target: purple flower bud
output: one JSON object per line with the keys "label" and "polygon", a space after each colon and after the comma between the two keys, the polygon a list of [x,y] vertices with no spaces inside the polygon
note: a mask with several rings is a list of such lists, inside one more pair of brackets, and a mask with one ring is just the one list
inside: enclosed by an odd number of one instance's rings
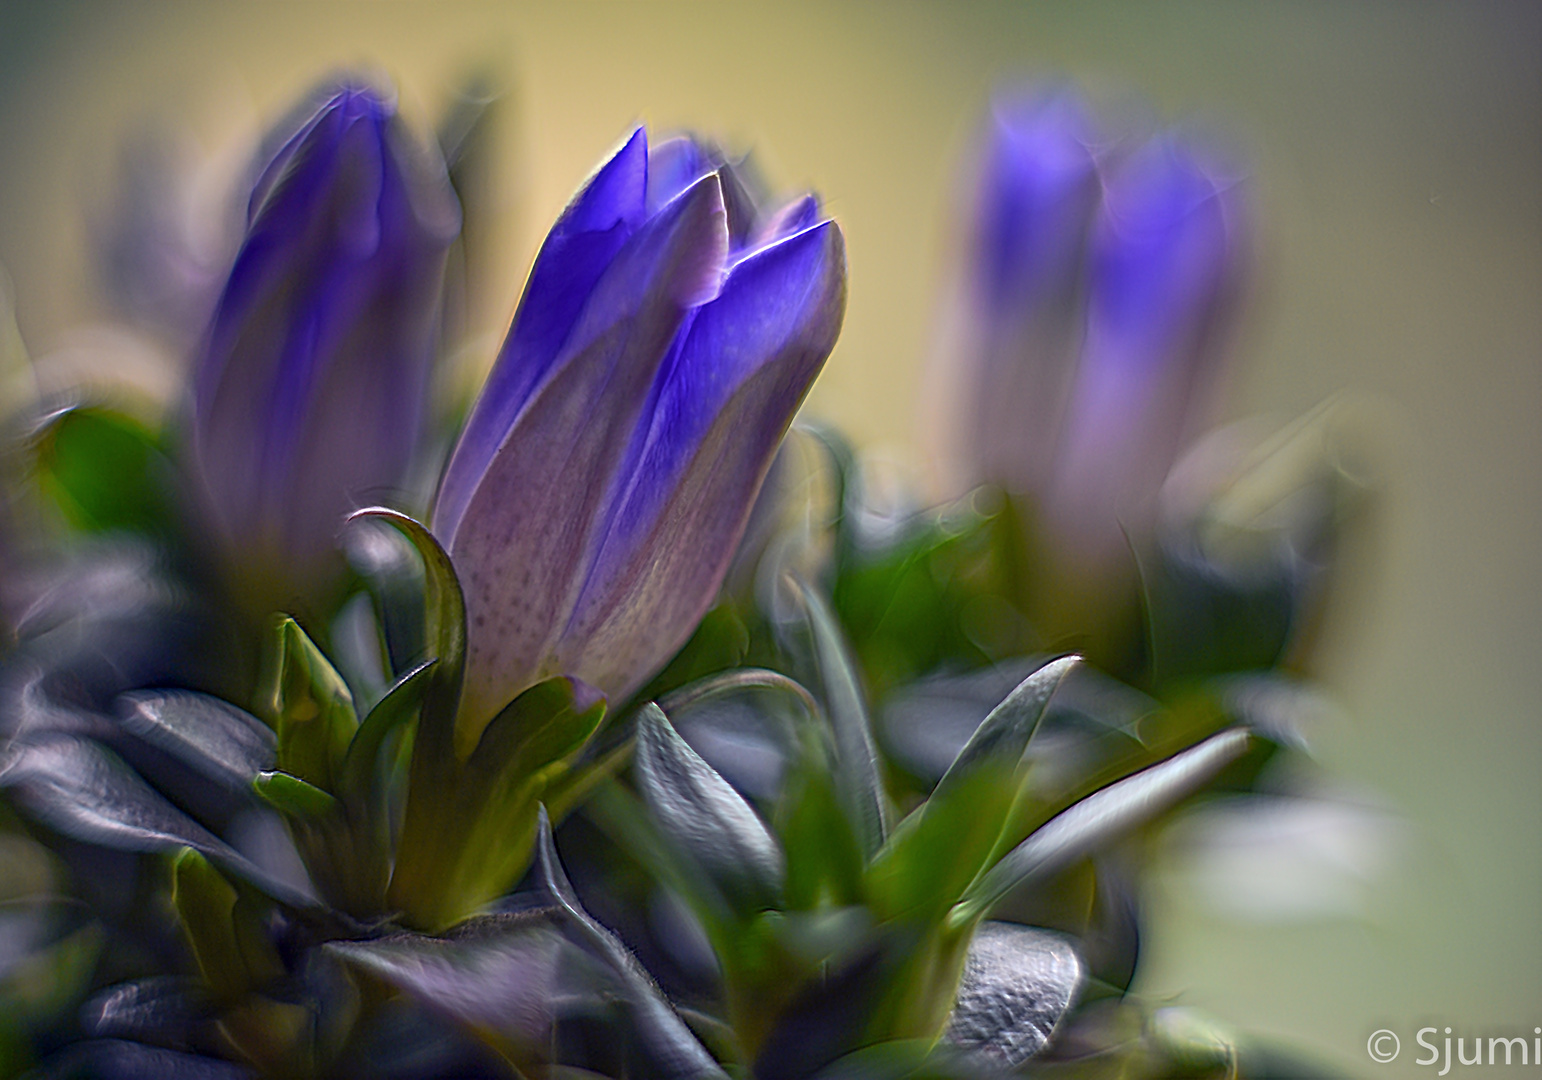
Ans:
{"label": "purple flower bud", "polygon": [[1238,189],[1175,136],[1161,135],[1129,150],[1101,135],[1083,99],[1067,86],[1007,94],[995,102],[986,134],[955,327],[943,359],[961,389],[954,444],[969,483],[991,483],[1030,501],[1051,545],[1095,575],[1126,556],[1128,539],[1146,531],[1154,495],[1209,396],[1224,330],[1236,301],[1242,246]]}
{"label": "purple flower bud", "polygon": [[446,252],[459,227],[459,212],[440,160],[413,142],[389,101],[370,88],[350,84],[329,96],[278,149],[251,194],[246,234],[220,298],[194,377],[194,441],[208,503],[248,597],[271,604],[324,589],[341,565],[334,537],[349,510],[382,498],[405,474],[421,426]]}
{"label": "purple flower bud", "polygon": [[1100,195],[1095,124],[1081,97],[1065,86],[1027,90],[998,99],[987,122],[955,329],[944,361],[956,370],[961,392],[954,441],[967,484],[991,483],[1016,492],[1038,491],[1047,477],[1081,339],[1086,232]]}
{"label": "purple flower bud", "polygon": [[1124,555],[1127,532],[1140,538],[1150,526],[1156,493],[1204,411],[1239,292],[1241,207],[1236,181],[1218,176],[1192,148],[1170,136],[1157,136],[1117,162],[1106,177],[1104,197],[1089,242],[1089,276],[1085,340],[1063,421],[1053,479],[1044,495],[1046,521],[1090,564]]}
{"label": "purple flower bud", "polygon": [[844,246],[840,231],[808,198],[762,217],[732,169],[701,144],[675,139],[650,150],[641,128],[590,179],[555,224],[538,255],[507,339],[449,463],[436,502],[434,526],[461,576],[470,624],[463,719],[474,733],[517,692],[552,673],[576,676],[618,701],[634,691],[682,645],[715,598],[774,452],[838,335],[845,302]]}

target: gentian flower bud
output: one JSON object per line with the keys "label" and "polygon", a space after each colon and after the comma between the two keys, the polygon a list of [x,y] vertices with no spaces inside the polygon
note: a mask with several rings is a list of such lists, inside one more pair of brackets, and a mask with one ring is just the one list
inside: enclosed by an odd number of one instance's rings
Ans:
{"label": "gentian flower bud", "polygon": [[468,619],[467,667],[458,742],[472,741],[493,714],[525,687],[556,673],[578,677],[618,702],[633,692],[683,644],[715,597],[779,441],[834,344],[845,308],[844,246],[840,231],[808,196],[773,214],[760,216],[734,170],[694,140],[671,140],[651,149],[641,128],[591,178],[556,222],[538,255],[509,334],[443,476],[432,523],[463,581]]}
{"label": "gentian flower bud", "polygon": [[947,336],[948,354],[941,358],[959,385],[960,404],[951,417],[953,449],[965,486],[987,483],[1018,493],[1037,491],[1046,482],[1082,336],[1086,233],[1101,193],[1096,154],[1096,123],[1082,98],[1067,86],[1005,94],[995,102],[988,121],[959,290],[952,315],[957,324]]}
{"label": "gentian flower bud", "polygon": [[447,249],[459,227],[459,211],[439,159],[413,142],[390,101],[368,86],[348,85],[329,96],[280,147],[251,192],[246,233],[219,302],[194,374],[194,442],[209,509],[226,545],[239,590],[250,602],[269,606],[324,591],[342,565],[334,540],[346,513],[403,480],[421,426]]}
{"label": "gentian flower bud", "polygon": [[1152,525],[1158,489],[1205,411],[1239,290],[1241,205],[1235,180],[1217,176],[1191,146],[1162,134],[1141,145],[1107,171],[1102,202],[1090,236],[1086,330],[1072,393],[1063,419],[1052,480],[1043,493],[1045,526],[1059,536],[1058,545],[1090,569],[1127,558],[1127,543],[1144,541]]}

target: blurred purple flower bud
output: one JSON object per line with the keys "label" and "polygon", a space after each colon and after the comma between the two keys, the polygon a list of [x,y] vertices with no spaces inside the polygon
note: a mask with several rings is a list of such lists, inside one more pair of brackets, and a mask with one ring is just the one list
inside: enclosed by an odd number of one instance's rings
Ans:
{"label": "blurred purple flower bud", "polygon": [[1233,179],[1219,177],[1193,149],[1171,136],[1157,136],[1108,169],[1103,200],[1090,236],[1086,330],[1072,393],[1064,414],[1052,480],[1043,494],[1045,522],[1084,565],[1094,566],[1125,557],[1128,533],[1139,541],[1149,531],[1157,490],[1206,410],[1224,338],[1238,299],[1242,248],[1240,191]]}
{"label": "blurred purple flower bud", "polygon": [[449,463],[437,499],[433,527],[451,554],[466,593],[469,639],[463,720],[475,730],[524,687],[552,674],[576,675],[618,702],[634,691],[682,645],[713,601],[780,440],[837,338],[845,302],[844,244],[839,230],[808,197],[762,217],[732,168],[696,141],[673,139],[651,149],[641,128],[590,179],[555,224],[537,257],[508,337]]}
{"label": "blurred purple flower bud", "polygon": [[207,501],[248,597],[268,603],[317,594],[341,567],[334,539],[345,515],[401,481],[415,448],[423,414],[446,252],[459,226],[459,212],[439,159],[415,143],[395,113],[394,103],[370,87],[348,84],[328,97],[279,148],[251,192],[246,234],[220,299],[194,375],[194,435]]}
{"label": "blurred purple flower bud", "polygon": [[1038,490],[1046,480],[1081,337],[1086,230],[1101,193],[1094,148],[1097,130],[1085,102],[1070,88],[1053,86],[1001,97],[994,105],[987,127],[969,241],[958,331],[949,362],[962,364],[963,400],[955,418],[957,451],[963,460],[966,484],[991,483],[1019,493]]}

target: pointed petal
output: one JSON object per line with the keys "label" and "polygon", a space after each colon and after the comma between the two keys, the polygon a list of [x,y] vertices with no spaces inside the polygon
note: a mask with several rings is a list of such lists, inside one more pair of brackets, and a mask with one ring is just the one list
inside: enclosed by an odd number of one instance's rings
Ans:
{"label": "pointed petal", "polygon": [[577,194],[549,234],[536,259],[508,337],[469,418],[441,484],[433,521],[436,533],[446,544],[451,542],[476,485],[517,416],[541,381],[549,374],[588,296],[619,250],[644,220],[644,200],[649,168],[646,134],[639,127]]}
{"label": "pointed petal", "polygon": [[709,175],[692,186],[631,238],[596,285],[548,379],[534,394],[471,495],[451,543],[451,553],[465,588],[470,631],[464,712],[483,723],[523,688],[550,674],[573,673],[549,657],[550,639],[566,624],[608,508],[628,470],[623,467],[652,384],[688,310],[716,288],[728,250],[723,205],[716,175]]}
{"label": "pointed petal", "polygon": [[820,207],[817,197],[812,194],[805,194],[776,210],[760,225],[751,238],[750,249],[746,254],[765,247],[775,242],[812,228],[819,221]]}
{"label": "pointed petal", "polygon": [[568,669],[621,701],[680,646],[714,598],[776,448],[835,341],[845,308],[844,243],[837,225],[827,222],[755,254],[734,267],[717,299],[699,310],[660,389],[647,437],[627,492],[620,499],[558,655]]}
{"label": "pointed petal", "polygon": [[446,249],[459,227],[459,214],[440,161],[414,143],[389,102],[368,87],[348,86],[336,92],[280,151],[254,190],[248,231],[222,294],[195,375],[196,445],[212,513],[254,575],[282,564],[287,586],[306,589],[334,558],[333,539],[341,517],[367,493],[398,483],[411,455],[422,409]]}
{"label": "pointed petal", "polygon": [[689,136],[677,136],[659,142],[650,151],[647,158],[647,206],[649,215],[656,213],[701,177],[714,170],[714,162],[701,144]]}

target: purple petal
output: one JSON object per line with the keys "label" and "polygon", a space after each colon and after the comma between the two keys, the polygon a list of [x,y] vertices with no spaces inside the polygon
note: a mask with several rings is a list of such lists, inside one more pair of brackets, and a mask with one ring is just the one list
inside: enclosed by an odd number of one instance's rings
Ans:
{"label": "purple petal", "polygon": [[845,303],[844,243],[838,227],[827,222],[758,252],[734,267],[718,298],[698,311],[662,382],[646,439],[624,496],[617,502],[606,535],[557,653],[561,666],[605,690],[613,700],[624,699],[680,647],[714,599],[775,450],[837,338]]}
{"label": "purple petal", "polygon": [[819,221],[820,207],[817,197],[812,194],[806,194],[791,201],[769,215],[757,228],[751,238],[746,254],[813,227]]}
{"label": "purple petal", "polygon": [[715,169],[715,163],[704,147],[691,136],[677,136],[658,142],[647,155],[647,208],[650,215],[656,213],[699,179]]}
{"label": "purple petal", "polygon": [[1068,529],[1107,535],[1118,544],[1115,517],[1133,522],[1141,516],[1133,502],[1153,493],[1171,465],[1212,380],[1222,335],[1237,298],[1240,261],[1238,188],[1228,182],[1218,182],[1186,148],[1168,139],[1155,139],[1134,153],[1109,179],[1105,205],[1094,234],[1087,337],[1063,436],[1056,499]]}
{"label": "purple petal", "polygon": [[727,250],[725,216],[717,177],[711,174],[688,189],[632,236],[595,286],[547,380],[533,394],[467,502],[449,546],[465,591],[470,632],[463,717],[470,716],[468,738],[522,688],[548,675],[565,672],[550,656],[551,639],[567,622],[608,504],[615,496],[626,452],[660,366],[688,310],[718,289]]}
{"label": "purple petal", "polygon": [[994,108],[976,223],[976,238],[982,289],[992,305],[1016,309],[1039,302],[1041,291],[1054,288],[1075,270],[1097,189],[1094,125],[1083,101],[1071,88],[1056,88],[999,100]]}
{"label": "purple petal", "polygon": [[458,213],[441,167],[436,172],[405,136],[389,105],[366,89],[348,88],[334,96],[281,151],[280,162],[260,181],[248,234],[227,282],[195,376],[196,439],[202,473],[216,519],[239,551],[262,562],[288,561],[296,586],[332,555],[334,531],[356,500],[399,481],[412,452],[422,409],[445,251],[458,226]]}
{"label": "purple petal", "polygon": [[999,100],[993,110],[977,200],[965,316],[965,427],[958,432],[961,457],[974,465],[973,481],[989,481],[1019,491],[1037,490],[1050,463],[1060,415],[1068,393],[1081,331],[1085,237],[1100,194],[1091,121],[1082,100],[1070,89],[1060,88]]}
{"label": "purple petal", "polygon": [[541,381],[551,372],[584,303],[619,250],[645,218],[645,191],[648,185],[649,157],[645,132],[639,127],[575,196],[542,245],[508,337],[469,418],[442,481],[434,513],[435,531],[443,538],[452,538],[476,485],[517,416]]}

